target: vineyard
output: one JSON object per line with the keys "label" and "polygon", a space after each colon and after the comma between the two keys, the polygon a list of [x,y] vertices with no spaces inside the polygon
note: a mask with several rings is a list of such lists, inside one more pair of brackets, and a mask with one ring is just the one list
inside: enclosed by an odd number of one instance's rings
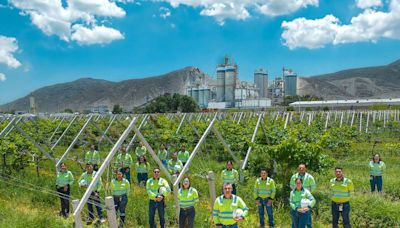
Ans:
{"label": "vineyard", "polygon": [[[234,168],[240,172],[240,181],[237,195],[243,198],[250,210],[248,218],[241,223],[241,227],[258,227],[257,207],[252,195],[254,183],[262,167],[266,167],[277,184],[276,199],[273,204],[274,216],[277,227],[290,227],[289,202],[289,180],[299,164],[304,163],[317,182],[317,190],[314,195],[317,203],[313,211],[313,224],[317,227],[330,227],[331,215],[328,185],[330,179],[334,177],[334,166],[342,166],[344,175],[354,181],[355,195],[351,202],[351,222],[354,227],[400,227],[400,180],[398,176],[400,169],[400,114],[399,110],[375,111],[353,111],[301,112],[237,112],[133,115],[59,115],[42,117],[30,116],[0,116],[0,227],[71,227],[74,223],[78,228],[88,213],[85,203],[89,195],[78,187],[77,180],[84,170],[84,156],[90,145],[95,144],[103,162],[98,172],[104,187],[101,192],[101,206],[106,208],[105,196],[111,196],[110,183],[113,176],[112,165],[121,146],[126,146],[129,153],[133,154],[140,141],[147,147],[147,157],[152,167],[161,166],[162,177],[168,180],[175,193],[167,198],[166,217],[167,227],[177,227],[177,203],[175,197],[179,182],[184,175],[190,175],[193,186],[199,191],[200,201],[196,208],[195,227],[213,227],[211,211],[213,199],[221,193],[221,172],[228,160],[234,160]],[[145,188],[137,185],[134,171],[126,214],[126,227],[148,227],[148,200]],[[61,162],[65,162],[75,178],[71,191],[71,200],[76,200],[75,212],[66,219],[59,216],[59,200],[55,187],[56,171]],[[177,152],[184,143],[192,156],[177,179],[171,177],[156,155],[161,143],[166,143],[169,152]],[[384,178],[382,195],[370,193],[368,168],[369,160],[374,153],[379,153],[387,165]],[[101,227],[109,227],[105,222]],[[209,183],[215,182],[215,187]]]}

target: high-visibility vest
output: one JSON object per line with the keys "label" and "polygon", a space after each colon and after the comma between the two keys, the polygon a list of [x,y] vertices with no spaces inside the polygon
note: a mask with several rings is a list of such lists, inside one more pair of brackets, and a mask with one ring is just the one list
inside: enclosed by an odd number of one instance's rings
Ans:
{"label": "high-visibility vest", "polygon": [[269,177],[268,176],[266,180],[262,180],[262,179],[260,176],[256,181],[254,187],[254,193],[253,195],[255,199],[259,198],[259,197],[264,199],[269,198],[275,199],[276,190],[275,183],[273,179]]}
{"label": "high-visibility vest", "polygon": [[298,178],[302,179],[302,186],[307,189],[311,192],[314,192],[316,189],[316,183],[314,177],[308,173],[305,173],[305,175],[300,175],[298,172],[291,177],[290,184],[291,189],[294,190],[295,188],[295,180]]}
{"label": "high-visibility vest", "polygon": [[118,179],[113,179],[111,183],[111,185],[112,195],[115,196],[126,195],[128,192],[130,188],[130,185],[128,180],[124,178],[120,181],[116,180]]}
{"label": "high-visibility vest", "polygon": [[69,184],[70,185],[72,185],[74,178],[71,172],[72,171],[67,170],[64,172],[60,172],[62,171],[57,172],[56,183],[56,185],[58,188],[63,187]]}
{"label": "high-visibility vest", "polygon": [[315,199],[309,190],[303,187],[300,191],[296,189],[291,191],[289,200],[291,208],[294,210],[301,208],[301,201],[302,199],[306,199],[310,200],[310,204],[309,207],[313,207],[314,206],[316,202]]}
{"label": "high-visibility vest", "polygon": [[196,189],[192,187],[188,188],[190,189],[186,189],[180,188],[178,193],[179,205],[182,208],[186,208],[194,206],[195,204],[199,202],[198,193]]}
{"label": "high-visibility vest", "polygon": [[[79,179],[79,184],[81,187],[83,182],[84,182],[87,188],[92,181],[96,173],[96,171],[93,171],[92,174],[88,174],[87,172],[82,173],[82,174]],[[102,184],[101,177],[100,179],[96,184],[94,189],[92,190],[95,191],[100,191],[101,189]]]}
{"label": "high-visibility vest", "polygon": [[369,164],[369,171],[370,175],[375,176],[382,176],[386,167],[385,163],[382,161],[376,162],[370,161]]}
{"label": "high-visibility vest", "polygon": [[121,152],[120,154],[118,154],[115,164],[116,168],[130,168],[133,162],[133,160],[130,154],[126,153],[124,156]]}
{"label": "high-visibility vest", "polygon": [[236,223],[236,222],[233,217],[233,213],[236,209],[241,208],[244,212],[243,217],[246,217],[248,213],[248,208],[247,206],[241,198],[235,195],[232,195],[231,199],[224,198],[224,195],[221,195],[215,200],[213,210],[213,220],[215,224],[230,225],[232,225]]}
{"label": "high-visibility vest", "polygon": [[164,179],[160,177],[157,181],[153,178],[148,179],[146,183],[146,190],[148,194],[150,200],[156,200],[157,196],[161,195],[159,193],[159,191],[160,187],[164,187],[166,188],[166,192],[162,195],[167,196],[170,194],[171,190],[169,185],[167,181]]}
{"label": "high-visibility vest", "polygon": [[137,173],[148,173],[149,166],[150,166],[148,162],[144,163],[143,162],[141,163],[137,162],[136,165],[136,169]]}
{"label": "high-visibility vest", "polygon": [[237,170],[233,169],[230,171],[226,169],[222,171],[221,179],[222,177],[222,183],[226,183],[237,184],[239,179],[239,175]]}
{"label": "high-visibility vest", "polygon": [[349,202],[352,197],[353,192],[354,194],[354,187],[352,181],[349,179],[344,177],[344,178],[340,181],[335,178],[331,179],[330,184],[331,195],[331,199],[333,202],[340,203]]}
{"label": "high-visibility vest", "polygon": [[179,151],[178,154],[178,161],[179,159],[182,163],[186,163],[188,160],[190,156],[189,152],[187,151],[181,152],[183,151]]}
{"label": "high-visibility vest", "polygon": [[99,152],[95,150],[93,151],[87,151],[85,155],[85,163],[90,163],[94,165],[94,164],[99,165],[101,161],[100,158]]}

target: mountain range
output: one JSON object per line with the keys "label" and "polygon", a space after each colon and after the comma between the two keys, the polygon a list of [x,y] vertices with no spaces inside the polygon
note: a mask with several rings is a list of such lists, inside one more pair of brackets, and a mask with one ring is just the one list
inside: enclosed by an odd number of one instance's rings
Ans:
{"label": "mountain range", "polygon": [[[106,105],[111,109],[114,104],[118,104],[128,110],[144,104],[158,96],[168,93],[176,93],[185,94],[186,87],[190,85],[215,83],[213,79],[196,67],[188,67],[159,76],[151,77],[140,79],[133,79],[117,82],[88,78],[84,78],[71,82],[47,86],[34,91],[28,95],[24,97],[0,106],[0,111],[19,110],[29,110],[29,97],[34,96],[37,107],[37,111],[44,112],[57,112],[69,109],[81,111],[90,109],[97,106]],[[320,97],[326,100],[332,99],[377,98],[396,98],[400,97],[400,60],[387,65],[345,70],[333,73],[308,77],[299,77],[297,83],[297,91],[298,95],[312,95]]]}

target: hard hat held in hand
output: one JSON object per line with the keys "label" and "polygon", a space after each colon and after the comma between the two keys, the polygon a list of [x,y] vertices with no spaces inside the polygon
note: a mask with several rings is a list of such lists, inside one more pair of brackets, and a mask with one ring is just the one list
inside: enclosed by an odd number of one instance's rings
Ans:
{"label": "hard hat held in hand", "polygon": [[162,195],[168,190],[164,187],[160,187],[158,191],[160,195]]}
{"label": "hard hat held in hand", "polygon": [[306,208],[306,207],[310,206],[311,201],[308,199],[302,199],[300,203],[302,208]]}
{"label": "hard hat held in hand", "polygon": [[243,216],[244,212],[242,209],[238,208],[233,212],[233,218],[236,219],[234,218],[239,218]]}
{"label": "hard hat held in hand", "polygon": [[79,183],[80,186],[84,187],[88,186],[88,184],[86,180],[81,180]]}

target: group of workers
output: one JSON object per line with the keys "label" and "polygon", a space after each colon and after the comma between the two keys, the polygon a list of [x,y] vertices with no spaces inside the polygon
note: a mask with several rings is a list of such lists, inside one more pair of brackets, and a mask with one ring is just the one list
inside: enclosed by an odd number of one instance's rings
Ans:
{"label": "group of workers", "polygon": [[[238,171],[233,168],[233,162],[229,160],[221,174],[222,185],[222,194],[215,199],[212,212],[213,220],[217,228],[237,228],[239,223],[247,217],[249,209],[241,197],[237,196],[239,177]],[[152,178],[147,178],[150,166],[146,159],[146,147],[141,145],[135,150],[138,161],[136,165],[138,184],[145,183],[146,189],[149,199],[149,222],[150,228],[155,228],[155,215],[157,210],[161,228],[165,228],[165,198],[172,192],[168,181],[160,176],[160,168],[153,168]],[[300,164],[297,172],[291,177],[289,185],[291,189],[289,200],[293,228],[299,228],[312,227],[311,210],[316,202],[313,194],[317,188],[314,177],[306,171],[305,164]],[[340,215],[342,215],[344,228],[350,227],[350,203],[354,190],[353,182],[343,175],[342,167],[335,167],[335,177],[329,181],[332,217],[332,227],[337,228]],[[133,162],[131,157],[124,146],[115,161],[116,177],[112,181],[110,186],[114,200],[115,208],[120,217],[119,227],[123,227],[125,220],[125,210],[128,200],[128,193],[131,184],[130,175],[130,169]],[[260,227],[265,227],[264,214],[267,213],[269,227],[274,227],[273,204],[276,192],[276,185],[274,180],[268,176],[268,169],[260,169],[260,176],[255,180],[253,196],[258,209]],[[191,181],[187,175],[183,180],[178,193],[180,211],[179,216],[179,227],[194,227],[195,206],[199,201],[199,195],[197,190],[191,186]],[[61,199],[61,215],[67,217],[69,212],[69,199],[70,189],[74,180],[73,176],[63,162],[57,175],[56,187]],[[163,143],[158,152],[159,158],[172,175],[179,174],[189,157],[189,153],[183,144],[179,153],[174,152],[170,156],[166,147]],[[83,190],[88,187],[96,173],[96,169],[100,164],[98,153],[92,145],[91,150],[85,154],[86,170],[79,178],[79,185]],[[382,176],[386,166],[377,153],[372,158],[369,164],[371,191],[382,192]],[[88,203],[89,216],[86,224],[91,224],[94,219],[93,205],[96,207],[99,221],[104,222],[99,193],[103,182],[99,180],[90,196]]]}

